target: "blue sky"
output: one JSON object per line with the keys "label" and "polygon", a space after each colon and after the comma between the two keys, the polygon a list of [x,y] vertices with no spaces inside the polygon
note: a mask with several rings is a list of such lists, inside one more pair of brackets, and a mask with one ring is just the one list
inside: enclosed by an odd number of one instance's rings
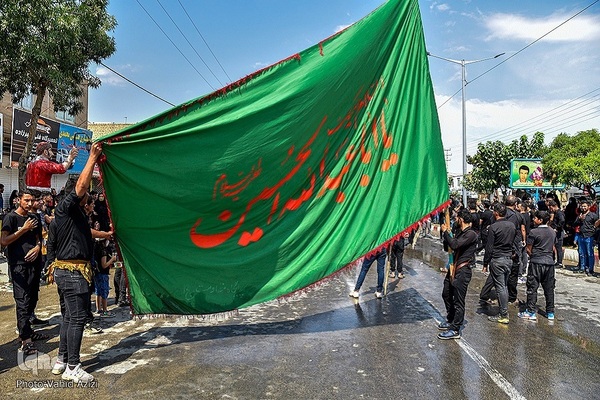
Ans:
{"label": "blue sky", "polygon": [[[466,107],[467,111],[467,154],[473,154],[479,141],[494,140],[509,141],[523,134],[530,136],[538,130],[545,133],[547,143],[560,132],[574,134],[581,130],[600,128],[600,1],[536,43],[515,55],[519,51],[596,1],[522,0],[485,1],[467,0],[441,1],[419,0],[427,47],[432,54],[456,60],[479,60],[505,52],[505,57],[467,65]],[[118,51],[104,63],[174,105],[203,95],[310,46],[363,17],[384,2],[377,0],[159,0],[112,0],[108,9],[119,23],[114,33]],[[139,122],[169,108],[167,104],[149,95],[100,66],[91,69],[104,82],[100,88],[90,91],[89,120],[93,122]],[[462,172],[462,117],[460,92],[447,102],[461,87],[461,66],[430,57],[430,66],[445,147],[450,150],[449,172]],[[177,45],[181,53],[161,31],[146,12],[144,8]],[[514,55],[511,59],[489,71],[500,62]],[[185,13],[193,17],[195,28]]]}

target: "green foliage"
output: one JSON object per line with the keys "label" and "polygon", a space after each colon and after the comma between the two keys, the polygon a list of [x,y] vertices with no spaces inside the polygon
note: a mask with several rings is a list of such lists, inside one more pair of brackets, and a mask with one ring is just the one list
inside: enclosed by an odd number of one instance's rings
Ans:
{"label": "green foliage", "polygon": [[44,95],[46,89],[50,93],[56,111],[65,110],[75,115],[84,108],[80,98],[84,93],[85,83],[94,88],[100,86],[100,80],[89,72],[89,62],[100,62],[115,52],[115,41],[107,33],[115,28],[117,21],[105,11],[109,0],[1,0],[0,5],[0,94],[9,91],[15,104],[29,94]]}
{"label": "green foliage", "polygon": [[600,133],[595,129],[582,131],[573,136],[562,133],[557,136],[550,145],[548,154],[544,158],[542,164],[545,175],[549,176],[553,176],[556,181],[571,186],[576,186],[580,188],[587,184],[594,186],[600,184]]}
{"label": "green foliage", "polygon": [[508,187],[510,178],[510,160],[516,158],[542,158],[547,153],[548,149],[544,144],[544,134],[540,132],[536,132],[530,141],[525,134],[507,145],[500,141],[490,141],[483,143],[479,143],[476,154],[472,156],[467,155],[467,163],[473,166],[472,172],[466,178],[464,182],[465,187],[469,190],[481,193],[490,193],[499,188],[503,191]]}

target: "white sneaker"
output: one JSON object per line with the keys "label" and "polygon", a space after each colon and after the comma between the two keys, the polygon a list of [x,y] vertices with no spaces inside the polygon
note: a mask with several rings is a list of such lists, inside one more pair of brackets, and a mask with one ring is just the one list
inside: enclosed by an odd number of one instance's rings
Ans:
{"label": "white sneaker", "polygon": [[358,297],[359,299],[359,292],[355,290],[350,293],[349,292],[349,296],[357,299]]}
{"label": "white sneaker", "polygon": [[54,365],[51,372],[55,375],[60,375],[64,373],[66,369],[67,364],[61,361],[57,360]]}
{"label": "white sneaker", "polygon": [[375,293],[375,297],[378,299],[384,298],[383,297],[383,293],[381,292],[376,291]]}
{"label": "white sneaker", "polygon": [[62,380],[72,381],[75,383],[88,383],[94,380],[93,376],[85,371],[79,363],[74,369],[66,368],[62,376]]}

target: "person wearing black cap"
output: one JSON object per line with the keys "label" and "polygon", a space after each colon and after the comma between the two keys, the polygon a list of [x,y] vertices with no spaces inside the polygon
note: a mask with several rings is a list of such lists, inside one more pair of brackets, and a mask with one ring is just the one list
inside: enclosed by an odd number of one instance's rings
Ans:
{"label": "person wearing black cap", "polygon": [[51,187],[51,178],[53,174],[64,174],[72,165],[79,151],[75,148],[71,149],[67,160],[61,163],[50,161],[54,154],[51,143],[45,142],[39,142],[36,147],[36,151],[37,157],[27,165],[26,180],[26,184],[28,188],[47,189]]}

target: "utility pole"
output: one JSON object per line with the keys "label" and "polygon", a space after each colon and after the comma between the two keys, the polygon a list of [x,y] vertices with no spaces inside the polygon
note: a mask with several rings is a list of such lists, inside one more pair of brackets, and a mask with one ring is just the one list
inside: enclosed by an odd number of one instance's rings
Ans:
{"label": "utility pole", "polygon": [[497,58],[505,54],[505,53],[498,54],[492,57],[482,59],[465,61],[464,59],[458,60],[450,59],[434,55],[427,51],[427,55],[436,58],[444,60],[461,66],[462,88],[462,148],[463,176],[461,181],[462,183],[463,206],[467,207],[467,192],[463,182],[467,175],[466,132],[466,110],[465,91],[465,87],[468,83],[466,79],[466,65],[469,64],[480,62]]}

